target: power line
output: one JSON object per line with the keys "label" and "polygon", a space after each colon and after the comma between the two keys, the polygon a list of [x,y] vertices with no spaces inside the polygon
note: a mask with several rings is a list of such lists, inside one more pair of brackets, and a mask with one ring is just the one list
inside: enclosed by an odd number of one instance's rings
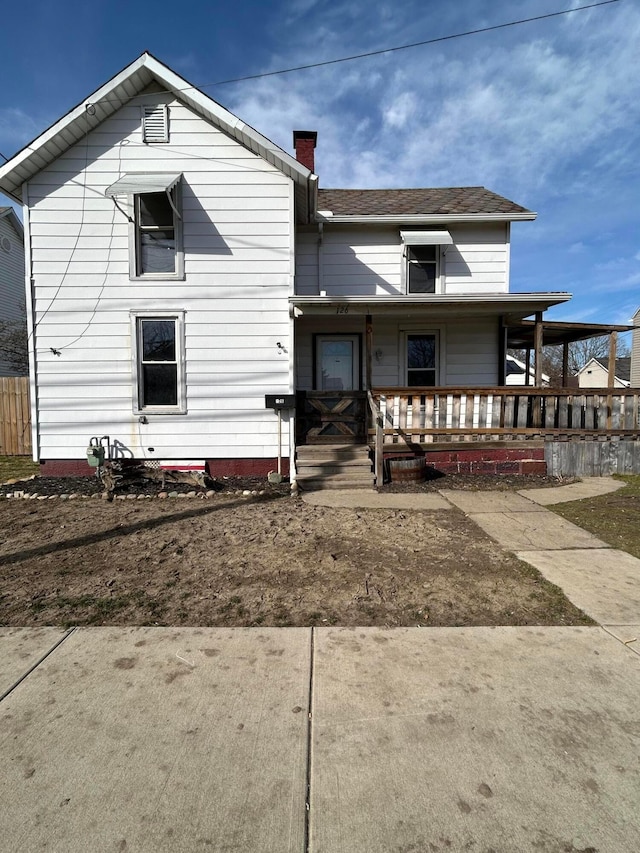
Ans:
{"label": "power line", "polygon": [[[570,14],[620,2],[620,0],[602,0],[588,5],[490,26],[420,41],[409,44],[376,50],[354,55],[282,69],[202,84],[198,86],[192,85],[172,90],[176,92],[197,91],[211,87],[281,75],[303,70],[307,70],[405,50],[498,30]],[[100,102],[123,104],[122,99],[104,98]],[[6,162],[10,159],[0,152]],[[88,102],[87,107],[94,106]],[[140,96],[136,95],[131,100]]]}
{"label": "power line", "polygon": [[[565,15],[619,2],[619,0],[602,0],[589,5],[518,20],[416,42],[410,44],[377,50],[345,57],[313,63],[267,72],[203,84],[199,88],[236,83],[266,77],[279,75],[331,65],[409,49],[488,32]],[[177,91],[185,91],[196,87],[191,86]]]}

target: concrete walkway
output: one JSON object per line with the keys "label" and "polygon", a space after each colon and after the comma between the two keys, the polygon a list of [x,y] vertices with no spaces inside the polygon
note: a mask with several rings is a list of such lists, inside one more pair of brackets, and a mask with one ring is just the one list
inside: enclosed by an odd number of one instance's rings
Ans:
{"label": "concrete walkway", "polygon": [[267,853],[427,853],[468,850],[501,853],[636,853],[639,847],[638,681],[640,677],[639,564],[552,514],[527,494],[443,492],[435,508],[458,506],[507,548],[533,547],[515,552],[557,580],[572,597],[582,595],[587,612],[600,613],[602,626],[562,628],[261,629],[167,628],[0,629],[0,800],[3,812],[0,851],[189,853],[193,851]]}

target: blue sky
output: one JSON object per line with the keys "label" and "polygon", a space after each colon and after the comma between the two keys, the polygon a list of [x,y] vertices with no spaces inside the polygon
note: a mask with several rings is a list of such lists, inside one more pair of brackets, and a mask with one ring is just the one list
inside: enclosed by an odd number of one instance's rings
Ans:
{"label": "blue sky", "polygon": [[626,0],[560,17],[341,64],[233,84],[207,85],[218,81],[415,42],[591,4],[594,0],[289,0],[219,2],[144,3],[133,0],[32,0],[5,8],[0,39],[4,84],[0,89],[0,151],[8,157],[146,49],[289,152],[293,128],[318,130],[317,169],[322,187],[390,187],[483,185],[539,213],[535,223],[515,223],[512,230],[512,290],[568,290],[575,295],[570,304],[549,311],[548,318],[590,322],[626,323],[640,304],[640,3]]}

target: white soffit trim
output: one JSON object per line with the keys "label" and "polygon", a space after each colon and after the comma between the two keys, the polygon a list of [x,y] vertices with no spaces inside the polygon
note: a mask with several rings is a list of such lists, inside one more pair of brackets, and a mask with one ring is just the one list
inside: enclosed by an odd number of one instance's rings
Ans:
{"label": "white soffit trim", "polygon": [[454,243],[450,233],[445,230],[413,231],[402,231],[401,229],[400,234],[403,242],[408,245],[450,245]]}
{"label": "white soffit trim", "polygon": [[112,197],[119,195],[168,192],[180,181],[182,173],[128,173],[106,189],[105,196]]}

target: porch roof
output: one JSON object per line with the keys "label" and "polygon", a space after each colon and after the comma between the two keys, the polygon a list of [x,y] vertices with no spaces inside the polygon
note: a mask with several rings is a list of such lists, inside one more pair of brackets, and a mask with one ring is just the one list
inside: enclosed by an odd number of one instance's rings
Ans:
{"label": "porch roof", "polygon": [[[624,332],[633,331],[634,325],[616,325],[554,321],[542,321],[543,346],[553,346],[608,335],[614,332]],[[511,323],[507,331],[508,348],[534,348],[535,322],[531,320],[522,320],[518,323]]]}
{"label": "porch roof", "polygon": [[333,315],[345,313],[353,315],[363,315],[428,317],[429,320],[459,317],[490,316],[505,317],[505,322],[512,323],[517,322],[530,315],[569,300],[572,294],[564,292],[546,293],[479,294],[452,295],[448,294],[340,296],[301,295],[289,297],[291,309],[295,317],[306,315]]}

